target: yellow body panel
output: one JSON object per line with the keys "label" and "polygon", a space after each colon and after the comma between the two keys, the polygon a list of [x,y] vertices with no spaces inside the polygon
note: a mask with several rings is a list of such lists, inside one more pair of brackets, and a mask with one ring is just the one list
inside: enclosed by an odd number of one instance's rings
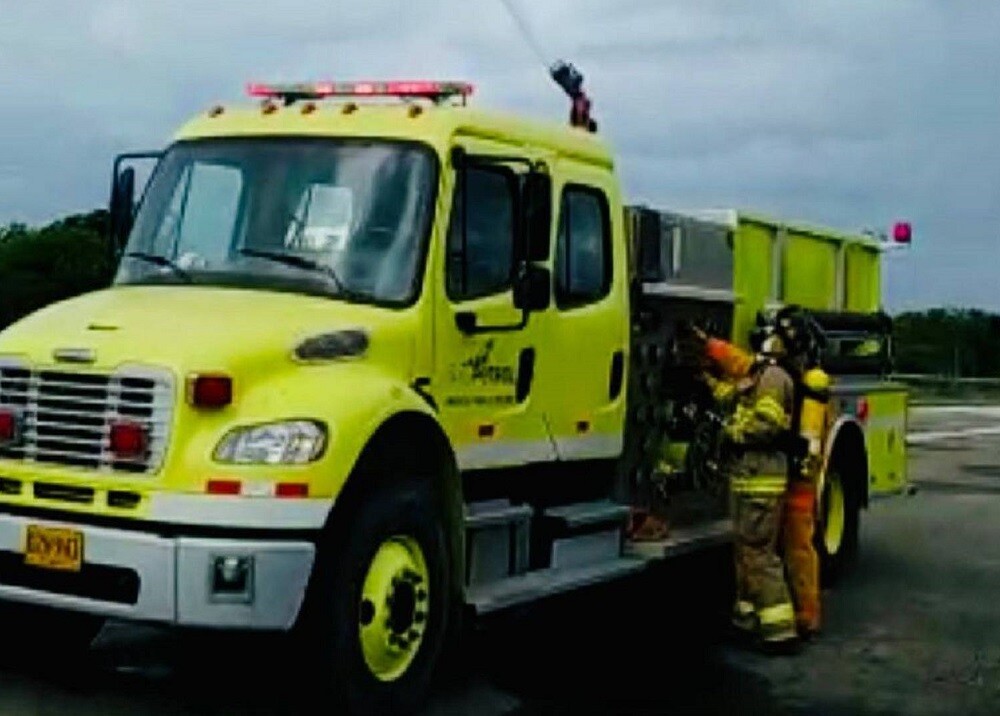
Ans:
{"label": "yellow body panel", "polygon": [[[19,357],[37,367],[68,368],[54,363],[51,355],[56,348],[79,347],[94,350],[98,361],[85,369],[106,373],[126,365],[168,369],[174,378],[175,404],[169,449],[160,471],[154,475],[111,474],[59,466],[0,460],[3,475],[11,478],[93,486],[100,493],[92,508],[114,513],[100,497],[108,489],[133,490],[147,496],[151,491],[202,493],[209,478],[309,482],[312,497],[332,497],[338,493],[368,437],[390,415],[406,410],[430,413],[430,409],[408,386],[414,368],[419,308],[397,311],[290,294],[233,289],[171,286],[167,287],[121,287],[76,298],[44,309],[3,332],[0,354]],[[244,466],[216,464],[210,457],[226,431],[238,426],[295,418],[315,418],[327,424],[330,434],[328,449],[319,461],[305,466]],[[370,346],[364,358],[309,364],[294,359],[293,350],[305,338],[332,330],[363,327],[370,333]],[[185,403],[186,376],[198,372],[222,372],[234,377],[234,404],[219,411],[198,410]],[[2,496],[6,502],[31,502],[30,490],[18,497]],[[144,504],[127,514],[142,517]],[[73,504],[58,502],[60,508],[73,509]]]}
{"label": "yellow body panel", "polygon": [[872,494],[897,493],[905,488],[907,480],[905,438],[906,440],[906,427],[907,396],[904,388],[900,385],[897,390],[884,390],[868,394],[869,416],[865,431],[869,464],[870,486]]}
{"label": "yellow body panel", "polygon": [[786,247],[783,259],[784,293],[782,299],[783,303],[798,305],[811,309],[830,310],[835,309],[837,245],[831,242],[805,234],[787,232]]}

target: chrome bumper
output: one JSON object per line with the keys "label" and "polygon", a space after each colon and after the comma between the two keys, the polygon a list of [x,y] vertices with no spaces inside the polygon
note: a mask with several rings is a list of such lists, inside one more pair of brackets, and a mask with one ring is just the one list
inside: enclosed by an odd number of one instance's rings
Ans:
{"label": "chrome bumper", "polygon": [[[0,514],[0,551],[15,568],[18,578],[0,576],[0,599],[92,613],[113,618],[208,628],[266,630],[288,630],[294,624],[304,597],[315,556],[315,545],[307,541],[166,537],[140,532]],[[90,587],[86,573],[58,573],[21,567],[17,557],[22,551],[27,524],[72,528],[84,533],[84,572],[99,572],[102,579],[125,581],[133,586],[126,596],[100,597],[78,596]],[[252,559],[251,585],[245,598],[238,599],[213,591],[213,566],[217,557],[243,557]]]}

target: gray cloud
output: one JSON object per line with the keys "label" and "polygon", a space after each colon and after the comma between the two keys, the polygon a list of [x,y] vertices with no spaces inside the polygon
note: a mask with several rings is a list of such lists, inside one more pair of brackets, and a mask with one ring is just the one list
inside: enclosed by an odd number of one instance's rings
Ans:
{"label": "gray cloud", "polygon": [[[617,150],[625,188],[634,199],[671,207],[742,206],[849,228],[884,227],[900,216],[913,220],[918,235],[915,248],[886,262],[890,308],[946,303],[1000,308],[995,268],[1000,248],[1000,4],[980,0],[770,1],[602,0],[516,0],[549,53],[574,60],[586,72],[603,133]],[[5,94],[0,122],[0,220],[41,221],[104,203],[110,157],[119,150],[162,146],[185,117],[217,102],[239,100],[244,82],[256,78],[423,76],[469,78],[479,86],[477,103],[562,120],[567,108],[498,1],[288,0],[282,3],[178,0],[0,0],[0,86]]]}

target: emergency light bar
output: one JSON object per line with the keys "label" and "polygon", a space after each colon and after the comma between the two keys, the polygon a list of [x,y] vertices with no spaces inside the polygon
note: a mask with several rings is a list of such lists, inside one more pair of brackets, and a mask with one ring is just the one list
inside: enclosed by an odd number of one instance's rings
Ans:
{"label": "emergency light bar", "polygon": [[397,97],[429,99],[438,102],[458,95],[464,100],[473,93],[474,87],[470,83],[426,81],[414,81],[327,82],[279,84],[252,83],[247,86],[247,92],[251,97],[281,99],[287,102],[321,99],[333,97]]}

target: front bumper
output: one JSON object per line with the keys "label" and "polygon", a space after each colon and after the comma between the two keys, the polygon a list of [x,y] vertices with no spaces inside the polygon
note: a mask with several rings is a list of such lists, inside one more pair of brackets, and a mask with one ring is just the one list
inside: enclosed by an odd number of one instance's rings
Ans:
{"label": "front bumper", "polygon": [[[137,531],[94,526],[0,513],[0,599],[91,613],[114,618],[187,626],[225,629],[288,630],[294,624],[306,591],[315,557],[315,544],[309,541],[175,536],[168,537]],[[23,541],[28,524],[71,528],[84,533],[84,568],[78,573],[63,573],[23,566]],[[248,597],[240,600],[213,590],[213,566],[217,557],[252,558],[252,577]]]}

